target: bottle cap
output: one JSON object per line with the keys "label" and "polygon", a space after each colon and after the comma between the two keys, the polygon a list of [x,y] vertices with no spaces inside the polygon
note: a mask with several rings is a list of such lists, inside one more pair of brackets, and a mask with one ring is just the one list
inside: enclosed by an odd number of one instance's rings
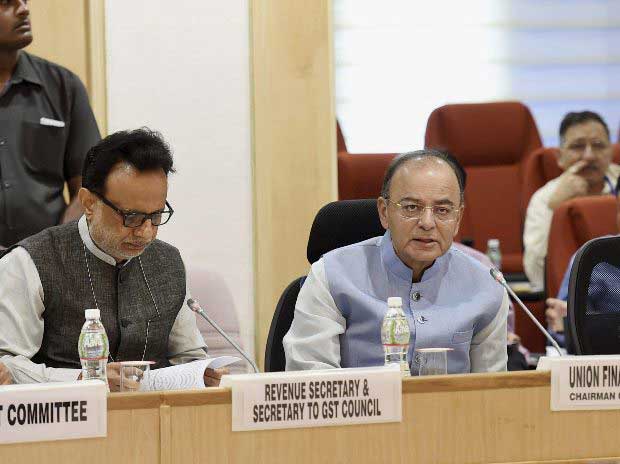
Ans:
{"label": "bottle cap", "polygon": [[388,307],[402,307],[402,301],[401,297],[390,297],[387,299]]}
{"label": "bottle cap", "polygon": [[492,248],[496,248],[499,247],[500,243],[499,239],[492,238],[494,239],[488,239],[488,247]]}
{"label": "bottle cap", "polygon": [[86,309],[85,312],[85,318],[88,319],[100,319],[100,310],[96,308],[94,309]]}

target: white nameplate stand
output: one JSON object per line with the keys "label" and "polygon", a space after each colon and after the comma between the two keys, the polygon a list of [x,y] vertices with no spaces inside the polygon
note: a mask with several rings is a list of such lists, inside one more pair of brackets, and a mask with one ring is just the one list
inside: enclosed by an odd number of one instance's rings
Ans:
{"label": "white nameplate stand", "polygon": [[400,422],[402,418],[402,378],[397,365],[392,367],[358,368],[233,375],[223,376],[220,387],[232,387],[232,431],[239,431],[326,426],[389,422]]}
{"label": "white nameplate stand", "polygon": [[107,388],[104,382],[95,380],[70,383],[55,383],[0,386],[0,444],[39,441],[100,437],[105,437],[107,432]]}
{"label": "white nameplate stand", "polygon": [[597,355],[595,356],[578,356],[544,357],[539,360],[537,370],[551,370],[551,398],[550,403],[552,411],[579,410],[620,409],[620,355]]}

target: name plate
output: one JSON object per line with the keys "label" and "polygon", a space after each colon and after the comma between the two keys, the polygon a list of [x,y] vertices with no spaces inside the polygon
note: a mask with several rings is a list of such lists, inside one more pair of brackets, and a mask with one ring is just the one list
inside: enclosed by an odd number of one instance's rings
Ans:
{"label": "name plate", "polygon": [[240,431],[325,426],[389,422],[400,422],[402,418],[402,378],[397,366],[390,367],[338,369],[256,374],[229,375],[222,378],[221,387],[232,387],[232,431]]}
{"label": "name plate", "polygon": [[20,385],[12,385],[0,387],[0,444],[11,443],[101,437],[105,437],[107,432],[107,387],[102,381],[93,380],[73,383],[55,383]]}
{"label": "name plate", "polygon": [[620,356],[616,355],[608,356],[573,356],[547,359],[546,364],[551,371],[551,411],[576,410],[620,409]]}

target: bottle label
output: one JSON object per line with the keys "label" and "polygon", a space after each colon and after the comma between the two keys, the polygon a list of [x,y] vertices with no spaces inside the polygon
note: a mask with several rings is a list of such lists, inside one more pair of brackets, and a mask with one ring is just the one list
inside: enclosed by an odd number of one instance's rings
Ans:
{"label": "bottle label", "polygon": [[105,333],[90,332],[82,332],[80,336],[78,344],[80,359],[87,360],[102,360],[108,358],[109,350],[109,343]]}
{"label": "bottle label", "polygon": [[405,317],[385,320],[382,329],[382,344],[385,346],[408,346],[410,339],[410,331],[408,323]]}

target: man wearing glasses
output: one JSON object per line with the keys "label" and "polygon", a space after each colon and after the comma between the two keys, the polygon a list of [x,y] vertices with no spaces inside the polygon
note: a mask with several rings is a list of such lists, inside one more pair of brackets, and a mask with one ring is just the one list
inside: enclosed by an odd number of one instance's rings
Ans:
{"label": "man wearing glasses", "polygon": [[448,154],[433,150],[422,150],[401,155],[394,159],[387,169],[377,206],[385,235],[332,251],[313,264],[298,297],[293,323],[283,342],[285,350],[287,370],[317,369],[335,367],[356,367],[384,365],[384,356],[380,336],[382,320],[387,309],[387,297],[401,296],[411,331],[409,360],[415,348],[451,348],[448,357],[448,373],[499,371],[506,369],[507,354],[506,349],[508,302],[507,294],[489,275],[488,268],[452,246],[463,211],[465,175],[461,166]]}
{"label": "man wearing glasses", "polygon": [[599,114],[589,111],[567,113],[561,123],[559,131],[561,145],[559,150],[558,165],[564,172],[561,176],[550,181],[536,192],[530,200],[527,210],[523,234],[524,250],[524,270],[531,283],[542,288],[544,284],[544,265],[547,252],[549,233],[554,210],[567,200],[588,195],[613,194],[620,174],[620,166],[611,163],[613,155],[608,126]]}
{"label": "man wearing glasses", "polygon": [[[158,228],[170,220],[174,211],[167,201],[168,174],[174,171],[170,149],[158,133],[143,129],[111,134],[88,151],[83,170],[83,186],[77,195],[85,213],[79,221],[47,229],[22,241],[5,252],[0,260],[0,359],[9,369],[16,383],[77,380],[81,369],[77,346],[86,308],[98,308],[109,339],[110,351],[108,378],[112,392],[119,389],[119,361],[146,360],[155,362],[154,368],[205,358],[204,342],[197,328],[194,315],[185,304],[189,295],[183,261],[177,249],[156,239]],[[220,371],[207,370],[204,381],[208,386],[219,383]]]}

